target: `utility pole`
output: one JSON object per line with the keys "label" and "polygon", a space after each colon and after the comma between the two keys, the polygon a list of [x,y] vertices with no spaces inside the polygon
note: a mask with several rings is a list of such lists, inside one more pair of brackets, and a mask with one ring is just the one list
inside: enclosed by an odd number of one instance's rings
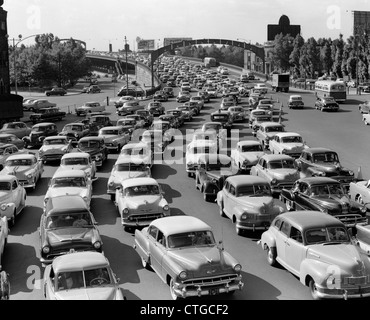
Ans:
{"label": "utility pole", "polygon": [[128,48],[126,36],[124,38],[125,43],[125,47],[126,63],[126,95],[128,95],[129,86],[128,69]]}

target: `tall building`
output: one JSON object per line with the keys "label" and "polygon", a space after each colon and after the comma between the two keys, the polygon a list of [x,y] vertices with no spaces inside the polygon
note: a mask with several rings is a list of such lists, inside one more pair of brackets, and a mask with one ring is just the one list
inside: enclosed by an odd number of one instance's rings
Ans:
{"label": "tall building", "polygon": [[2,7],[4,1],[0,0],[0,95],[6,94],[10,94],[10,87],[9,64],[9,52],[8,43],[7,20],[7,12]]}

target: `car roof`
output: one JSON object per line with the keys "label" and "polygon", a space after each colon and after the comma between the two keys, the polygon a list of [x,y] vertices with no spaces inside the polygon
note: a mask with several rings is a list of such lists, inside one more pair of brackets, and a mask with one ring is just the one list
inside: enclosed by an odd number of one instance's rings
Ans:
{"label": "car roof", "polygon": [[267,180],[264,178],[258,176],[248,175],[235,175],[227,178],[227,181],[232,184],[236,185],[257,184],[269,184]]}
{"label": "car roof", "polygon": [[263,122],[261,125],[261,126],[266,127],[275,126],[279,126],[283,127],[283,125],[277,122],[271,121],[267,122]]}
{"label": "car roof", "polygon": [[68,195],[60,195],[52,197],[49,198],[46,205],[47,208],[51,207],[50,213],[57,212],[55,211],[62,212],[67,212],[71,210],[72,209],[81,209],[85,211],[89,209],[88,208],[87,205],[85,201],[81,196],[77,195],[72,195],[66,194]]}
{"label": "car roof", "polygon": [[240,146],[244,146],[248,145],[249,146],[260,145],[262,144],[258,141],[252,140],[242,140],[244,141],[240,141],[236,144]]}
{"label": "car roof", "polygon": [[32,128],[36,127],[45,126],[55,125],[55,123],[49,122],[42,122],[34,125],[33,126]]}
{"label": "car roof", "polygon": [[312,186],[312,185],[331,184],[340,184],[340,182],[339,181],[329,177],[307,177],[299,179],[299,181],[305,182]]}
{"label": "car roof", "polygon": [[294,132],[280,132],[282,133],[278,133],[275,135],[281,137],[292,136],[296,136],[300,137],[302,136],[298,133]]}
{"label": "car roof", "polygon": [[211,163],[217,163],[217,161],[225,162],[230,162],[231,160],[231,158],[225,154],[221,154],[215,153],[217,154],[209,153],[204,153],[199,156],[199,161],[204,160]]}
{"label": "car roof", "polygon": [[7,158],[7,162],[9,160],[26,159],[32,159],[36,157],[36,155],[34,154],[28,153],[24,153],[26,154],[20,154],[12,155]]}
{"label": "car roof", "polygon": [[63,159],[69,158],[73,158],[77,157],[81,158],[81,157],[85,158],[89,158],[90,156],[90,154],[85,152],[69,152],[71,153],[67,153],[62,156]]}
{"label": "car roof", "polygon": [[192,140],[188,145],[188,147],[197,147],[201,146],[199,147],[206,146],[213,146],[215,142],[213,141],[215,140],[209,140],[203,139],[201,140]]}
{"label": "car roof", "polygon": [[345,226],[340,220],[329,214],[326,214],[322,212],[318,211],[300,210],[301,211],[285,212],[278,216],[291,222],[298,226],[302,229],[308,229],[320,227],[326,227],[335,225],[338,226]]}
{"label": "car roof", "polygon": [[0,137],[14,137],[15,136],[16,138],[16,135],[15,135],[11,133],[0,133]]}
{"label": "car roof", "polygon": [[187,232],[207,230],[213,230],[210,226],[203,221],[193,216],[182,215],[180,216],[173,216],[165,217],[154,220],[151,224],[155,226],[162,231],[165,236],[172,235],[170,234],[175,234]]}
{"label": "car roof", "polygon": [[91,141],[91,140],[93,141],[98,140],[102,142],[104,142],[104,138],[97,136],[85,136],[87,137],[83,137],[79,139],[79,142],[87,141]]}
{"label": "car roof", "polygon": [[78,169],[64,169],[62,170],[57,170],[54,174],[52,178],[52,179],[56,178],[71,177],[86,177],[86,175],[85,171]]}
{"label": "car roof", "polygon": [[159,185],[157,181],[153,178],[147,177],[140,177],[136,178],[132,178],[124,180],[121,183],[123,187],[123,188],[139,186],[148,185]]}
{"label": "car roof", "polygon": [[17,179],[15,176],[11,175],[0,175],[0,181],[3,182],[10,182]]}
{"label": "car roof", "polygon": [[285,154],[265,154],[261,157],[264,158],[267,162],[271,161],[276,160],[289,160],[294,159],[290,156]]}
{"label": "car roof", "polygon": [[65,254],[54,259],[52,263],[54,272],[56,274],[63,272],[73,271],[78,270],[93,268],[104,267],[109,265],[106,257],[100,252],[87,251],[85,252],[74,252]]}
{"label": "car roof", "polygon": [[302,150],[309,153],[313,153],[330,152],[336,152],[331,149],[322,147],[314,147],[310,148],[306,148],[305,150]]}
{"label": "car roof", "polygon": [[119,130],[123,127],[121,126],[109,126],[105,127],[103,127],[99,130]]}
{"label": "car roof", "polygon": [[67,137],[62,135],[55,135],[57,136],[53,136],[45,137],[44,141],[45,140],[50,140],[59,139],[63,139],[67,140]]}

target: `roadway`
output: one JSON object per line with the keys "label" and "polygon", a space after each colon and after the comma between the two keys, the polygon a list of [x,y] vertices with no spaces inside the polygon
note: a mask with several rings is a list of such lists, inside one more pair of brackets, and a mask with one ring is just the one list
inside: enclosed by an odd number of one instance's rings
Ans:
{"label": "roadway", "polygon": [[[236,236],[234,225],[226,218],[220,217],[217,204],[205,202],[200,192],[195,189],[195,180],[187,177],[184,163],[164,163],[153,165],[152,175],[161,184],[173,215],[185,214],[199,217],[213,227],[216,239],[223,241],[225,249],[241,262],[243,270],[244,289],[231,296],[217,296],[217,300],[229,299],[236,300],[311,300],[308,288],[303,286],[295,276],[281,268],[274,268],[268,265],[265,252],[257,243],[261,233],[250,233],[243,236]],[[313,108],[314,94],[306,92],[301,92],[306,106],[305,110],[291,110],[287,108],[288,96],[293,93],[269,93],[282,103],[284,112],[282,121],[287,130],[301,133],[308,145],[329,147],[338,152],[343,165],[355,170],[361,165],[363,177],[370,177],[369,152],[367,141],[369,129],[362,123],[358,108],[358,96],[350,96],[348,103],[340,105],[341,109],[338,113],[322,113]],[[104,251],[120,281],[124,294],[128,300],[171,300],[168,286],[162,282],[154,272],[143,269],[138,255],[133,248],[134,235],[123,230],[115,207],[106,193],[107,180],[117,155],[110,153],[109,158],[97,175],[99,179],[94,184],[91,209],[98,223],[103,242]],[[10,300],[42,300],[41,282],[43,270],[39,261],[40,250],[38,229],[42,212],[42,202],[48,187],[48,183],[59,164],[46,164],[43,177],[35,191],[28,192],[27,207],[19,217],[16,224],[11,230],[3,259],[3,269],[10,273],[11,293]],[[49,97],[50,101],[56,102],[61,109],[73,111],[73,106],[78,106],[87,101],[106,101],[106,97],[114,97],[120,84],[109,83],[107,79],[107,83],[98,83],[103,89],[102,93],[92,95],[82,94],[72,94],[62,97]],[[202,113],[181,129],[182,132],[200,127],[204,121],[209,121],[211,112],[219,107],[221,99],[219,98],[205,105]],[[237,124],[234,128],[239,130],[240,138],[245,139],[254,139],[247,124]],[[65,120],[57,123],[59,130],[64,124],[80,119],[73,114],[68,114]],[[113,120],[118,119],[113,105],[108,105],[107,110]],[[164,104],[167,110],[179,105],[174,98]],[[184,140],[177,138],[173,145],[179,148],[184,147]],[[239,139],[234,137],[232,145]],[[361,101],[367,96],[361,95]],[[247,99],[243,97],[241,105]],[[148,101],[142,101],[146,106]]]}

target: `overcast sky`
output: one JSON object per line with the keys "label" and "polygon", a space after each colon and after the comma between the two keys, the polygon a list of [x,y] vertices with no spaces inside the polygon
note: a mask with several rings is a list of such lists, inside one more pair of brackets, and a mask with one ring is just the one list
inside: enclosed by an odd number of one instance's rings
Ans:
{"label": "overcast sky", "polygon": [[8,13],[8,31],[10,39],[16,37],[20,34],[25,37],[41,33],[51,33],[60,38],[73,38],[85,41],[88,49],[107,50],[111,42],[114,51],[123,47],[125,35],[131,49],[136,49],[136,38],[147,39],[154,39],[157,45],[163,46],[163,38],[184,37],[195,39],[214,38],[237,40],[237,38],[253,42],[264,43],[267,39],[267,24],[278,24],[279,18],[283,15],[287,15],[292,25],[301,25],[301,35],[306,39],[312,36],[316,39],[323,37],[336,39],[341,32],[346,40],[353,31],[353,16],[352,11],[370,11],[370,0],[210,0],[108,0],[102,1],[88,0],[5,0],[3,7]]}

